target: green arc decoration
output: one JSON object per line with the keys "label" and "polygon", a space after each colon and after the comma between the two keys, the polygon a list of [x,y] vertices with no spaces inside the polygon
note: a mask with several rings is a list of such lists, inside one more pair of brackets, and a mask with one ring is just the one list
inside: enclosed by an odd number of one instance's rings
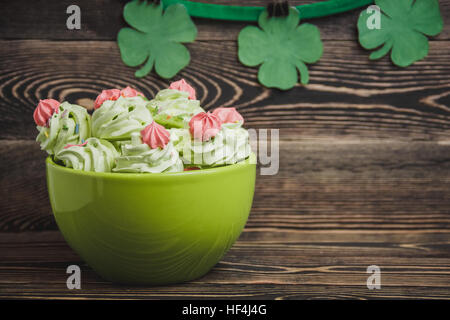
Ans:
{"label": "green arc decoration", "polygon": [[[193,17],[205,18],[221,20],[244,21],[258,21],[260,14],[267,8],[263,7],[239,6],[233,6],[203,3],[181,0],[161,0],[165,8],[173,4],[182,4],[186,7],[189,14]],[[344,12],[352,10],[367,5],[372,4],[374,0],[330,0],[311,4],[301,5],[295,7],[298,11],[302,19],[318,18]]]}

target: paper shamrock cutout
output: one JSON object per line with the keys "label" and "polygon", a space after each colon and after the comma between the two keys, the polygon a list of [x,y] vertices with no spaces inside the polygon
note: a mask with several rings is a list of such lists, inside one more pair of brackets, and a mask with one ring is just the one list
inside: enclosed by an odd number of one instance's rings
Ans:
{"label": "paper shamrock cutout", "polygon": [[238,39],[238,55],[240,62],[247,66],[256,66],[261,64],[258,73],[259,82],[268,87],[272,87],[287,90],[295,86],[298,80],[297,69],[300,74],[301,83],[306,85],[309,81],[309,74],[305,63],[313,63],[318,61],[322,55],[323,51],[323,46],[320,37],[320,33],[317,27],[306,23],[299,26],[300,17],[298,11],[294,8],[289,8],[289,14],[285,17],[269,17],[267,10],[264,10],[259,17],[258,23],[260,27],[250,26],[244,28],[240,33]]}
{"label": "paper shamrock cutout", "polygon": [[182,43],[195,41],[197,30],[186,9],[182,4],[176,4],[169,6],[163,13],[163,8],[161,4],[153,4],[146,1],[140,1],[136,0],[125,4],[123,15],[126,22],[135,29],[126,27],[121,29],[118,34],[118,44],[123,62],[128,66],[134,67],[146,63],[135,74],[136,77],[143,77],[149,73],[154,67],[157,74],[163,78],[171,78],[177,74],[180,70],[187,66],[190,60],[190,55],[188,50]]}
{"label": "paper shamrock cutout", "polygon": [[366,49],[374,49],[384,45],[379,49],[371,53],[370,58],[372,60],[378,59],[384,56],[392,49],[391,54],[391,59],[394,64],[401,67],[406,67],[417,61],[422,59],[427,56],[429,48],[427,36],[434,36],[440,33],[443,27],[443,22],[439,8],[438,0],[375,0],[376,5],[381,9],[380,18],[379,29],[369,29],[370,24],[369,20],[374,13],[370,13],[366,10],[361,13],[357,25],[359,33],[359,42]]}

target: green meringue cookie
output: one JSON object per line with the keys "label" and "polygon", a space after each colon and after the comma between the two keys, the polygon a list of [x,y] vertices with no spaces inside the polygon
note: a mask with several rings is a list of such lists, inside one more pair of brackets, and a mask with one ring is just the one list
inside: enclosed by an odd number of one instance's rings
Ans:
{"label": "green meringue cookie", "polygon": [[49,126],[47,127],[37,126],[39,133],[36,139],[40,144],[42,150],[46,150],[48,154],[52,155],[56,153],[68,144],[79,144],[91,136],[91,118],[84,107],[66,102],[60,104],[58,111],[53,114],[49,120]]}
{"label": "green meringue cookie", "polygon": [[117,172],[152,173],[171,172],[182,172],[184,167],[177,151],[170,141],[163,149],[159,148],[152,149],[146,144],[142,142],[141,137],[139,133],[132,133],[130,144],[122,144],[122,155],[116,159],[116,166],[112,171]]}
{"label": "green meringue cookie", "polygon": [[178,128],[172,128],[167,130],[170,132],[170,140],[173,144],[176,150],[182,155],[183,151],[186,147],[186,145],[191,143],[191,136],[189,130],[190,129]]}
{"label": "green meringue cookie", "polygon": [[151,112],[156,122],[168,128],[187,128],[190,120],[194,115],[205,111],[200,106],[200,101],[196,100],[188,99],[189,95],[188,92],[171,89],[165,89],[158,92],[154,99],[149,102],[148,107]]}
{"label": "green meringue cookie", "polygon": [[146,107],[148,101],[141,96],[129,97],[120,96],[116,101],[109,100],[105,101],[93,114],[92,119],[92,130],[93,136],[104,139],[111,140],[129,140],[133,132],[140,132],[146,125],[150,124],[153,120],[149,110]]}
{"label": "green meringue cookie", "polygon": [[183,149],[181,152],[183,161],[186,164],[197,166],[204,168],[212,167],[237,163],[245,159],[250,155],[251,151],[248,131],[241,127],[233,124],[229,126],[225,123],[216,136],[208,141],[196,141],[191,139],[190,143],[182,143]]}
{"label": "green meringue cookie", "polygon": [[114,166],[115,160],[119,155],[119,153],[109,141],[92,137],[86,140],[86,144],[84,146],[74,145],[61,150],[56,154],[55,158],[63,162],[66,167],[68,167],[79,170],[101,172],[110,172]]}

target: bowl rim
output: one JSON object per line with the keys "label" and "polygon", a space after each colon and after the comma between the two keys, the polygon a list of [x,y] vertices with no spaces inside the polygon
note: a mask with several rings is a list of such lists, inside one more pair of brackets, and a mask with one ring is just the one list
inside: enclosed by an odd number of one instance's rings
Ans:
{"label": "bowl rim", "polygon": [[181,176],[197,176],[218,173],[234,171],[247,166],[256,166],[256,156],[254,152],[251,152],[248,158],[239,162],[234,164],[211,168],[179,172],[161,173],[134,173],[112,172],[98,172],[78,170],[66,167],[55,162],[52,155],[49,155],[46,159],[46,166],[51,167],[57,170],[75,175],[95,177],[114,178],[154,178]]}

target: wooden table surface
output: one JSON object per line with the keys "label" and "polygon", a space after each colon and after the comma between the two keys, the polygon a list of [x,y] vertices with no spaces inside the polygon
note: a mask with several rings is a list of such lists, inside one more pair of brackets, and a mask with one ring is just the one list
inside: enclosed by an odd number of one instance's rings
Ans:
{"label": "wooden table surface", "polygon": [[[0,211],[0,298],[237,298],[299,299],[311,298],[450,298],[450,26],[450,0],[440,1],[445,27],[439,36],[431,40],[429,57],[405,69],[394,67],[387,58],[372,63],[357,41],[356,24],[359,10],[332,17],[309,21],[319,27],[324,44],[324,54],[320,62],[310,67],[311,83],[286,92],[264,88],[256,81],[257,69],[244,67],[237,60],[236,38],[240,29],[249,23],[195,20],[199,32],[196,42],[188,45],[192,63],[178,75],[194,83],[205,110],[221,106],[235,106],[245,116],[247,128],[280,128],[280,169],[278,175],[257,177],[255,198],[249,220],[240,238],[219,264],[203,278],[184,284],[153,287],[116,286],[99,278],[64,241],[52,216],[46,188],[44,163],[45,155],[34,141],[36,134],[32,113],[39,99],[50,97],[89,106],[101,89],[131,85],[151,96],[169,83],[152,74],[143,79],[135,79],[133,68],[128,68],[121,62],[115,40],[118,30],[125,24],[121,17],[124,1],[108,0],[42,1],[8,0],[2,2],[0,21],[0,166],[1,178]],[[79,4],[82,14],[82,30],[69,32],[65,27],[67,5]],[[71,263],[82,266],[82,290],[66,289],[66,269]],[[373,263],[381,268],[381,290],[368,290],[366,268]],[[235,4],[240,1],[217,0],[209,2]],[[252,0],[248,4],[265,5],[268,1]],[[290,1],[296,5],[315,1]]]}

